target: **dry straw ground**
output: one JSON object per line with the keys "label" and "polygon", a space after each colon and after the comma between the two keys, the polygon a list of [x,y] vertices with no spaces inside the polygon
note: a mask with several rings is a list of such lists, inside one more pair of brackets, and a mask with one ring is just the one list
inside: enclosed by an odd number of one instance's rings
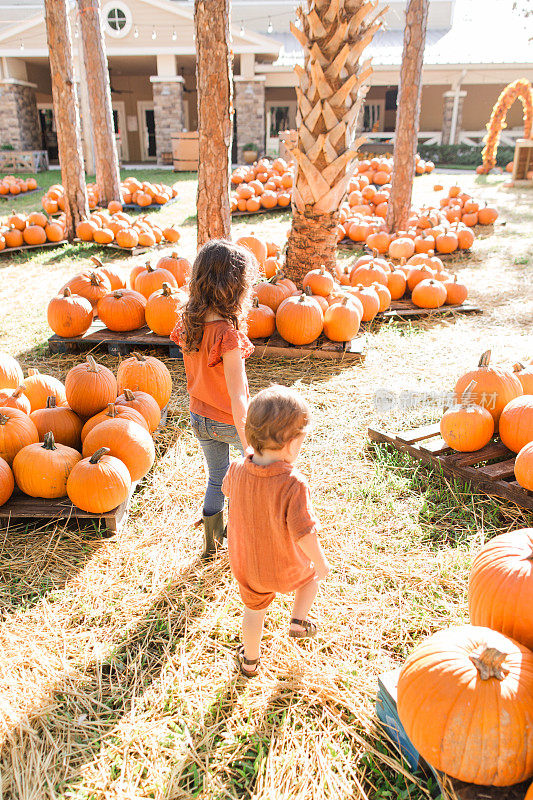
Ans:
{"label": "dry straw ground", "polygon": [[[60,525],[11,527],[0,532],[2,615],[0,632],[1,796],[5,800],[129,800],[182,798],[288,800],[323,798],[422,798],[428,790],[409,775],[379,731],[372,711],[378,673],[399,664],[420,638],[437,629],[466,619],[465,588],[470,559],[486,537],[533,521],[518,509],[448,483],[384,449],[370,449],[364,434],[369,423],[404,425],[437,418],[437,405],[378,415],[372,399],[377,388],[438,393],[453,386],[456,376],[490,347],[495,361],[506,363],[533,356],[531,267],[533,259],[531,192],[503,190],[500,179],[460,174],[461,185],[498,204],[502,214],[493,234],[477,241],[471,257],[456,259],[453,266],[472,288],[471,298],[485,309],[485,315],[413,325],[389,325],[368,334],[368,355],[364,365],[276,361],[249,362],[248,371],[252,392],[274,381],[296,386],[314,409],[315,425],[301,457],[301,467],[309,477],[327,551],[334,568],[321,590],[315,613],[322,631],[316,641],[304,646],[287,639],[289,602],[279,597],[268,616],[260,677],[249,682],[237,676],[233,655],[239,637],[240,605],[224,556],[211,565],[199,562],[200,534],[195,528],[205,480],[199,450],[188,428],[183,368],[179,361],[167,361],[175,380],[168,427],[159,437],[157,463],[136,494],[128,527],[113,537]],[[87,249],[68,247],[36,258],[0,259],[0,347],[61,378],[77,359],[47,354],[47,297],[87,260]],[[185,220],[182,253],[192,256],[194,241],[194,182],[185,180],[182,204],[160,212],[162,218]],[[235,234],[254,229],[282,243],[290,220],[285,215],[235,224]],[[415,181],[418,200],[433,199],[432,175]],[[100,360],[115,369],[119,360],[102,355]],[[448,187],[455,178],[444,174],[441,181]]]}

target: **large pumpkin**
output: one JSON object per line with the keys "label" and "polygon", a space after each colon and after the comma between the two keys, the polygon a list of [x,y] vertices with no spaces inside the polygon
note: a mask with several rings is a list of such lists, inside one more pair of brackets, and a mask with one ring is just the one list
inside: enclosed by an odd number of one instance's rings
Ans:
{"label": "large pumpkin", "polygon": [[97,307],[98,316],[109,330],[119,332],[137,330],[145,325],[145,316],[146,298],[138,292],[130,289],[122,288],[109,293],[99,300]]}
{"label": "large pumpkin", "polygon": [[[119,405],[115,403],[109,403],[107,408],[87,420],[82,429],[81,434],[81,442],[83,442],[90,431],[99,424],[110,419],[121,418],[136,422],[149,431],[148,424],[144,416],[138,410],[126,405]],[[159,414],[159,409],[157,406],[157,411]]]}
{"label": "large pumpkin", "polygon": [[318,303],[303,292],[300,296],[291,296],[286,298],[277,309],[276,318],[276,325],[279,333],[285,340],[294,345],[302,345],[309,344],[317,339],[323,331],[323,313]]}
{"label": "large pumpkin", "polygon": [[155,450],[153,441],[149,432],[139,424],[130,420],[116,418],[101,423],[94,427],[87,435],[83,444],[83,457],[88,457],[102,447],[108,447],[110,453],[121,460],[128,468],[132,481],[140,480],[148,472],[155,460]]}
{"label": "large pumpkin", "polygon": [[146,392],[140,391],[133,391],[129,389],[124,389],[121,395],[117,396],[116,403],[117,408],[123,406],[134,410],[138,412],[142,415],[146,422],[148,429],[151,433],[155,431],[161,422],[161,411],[159,405],[153,396]]}
{"label": "large pumpkin", "polygon": [[109,402],[114,402],[117,396],[117,382],[113,373],[107,367],[97,364],[93,357],[88,355],[86,361],[71,368],[67,374],[65,382],[66,395],[69,407],[82,417],[92,416],[105,408]]}
{"label": "large pumpkin", "polygon": [[99,273],[101,273],[107,277],[110,283],[112,291],[123,288],[126,288],[126,283],[121,273],[117,269],[103,264],[96,256],[91,256],[91,260],[97,268]]}
{"label": "large pumpkin", "polygon": [[0,506],[4,505],[11,496],[14,489],[14,477],[10,466],[5,459],[0,457]]}
{"label": "large pumpkin", "polygon": [[302,283],[302,289],[309,287],[312,294],[327,297],[334,290],[335,284],[333,276],[322,266],[318,269],[310,270],[305,276]]}
{"label": "large pumpkin", "polygon": [[32,412],[40,408],[45,408],[49,397],[54,395],[57,405],[67,405],[66,393],[64,384],[55,377],[40,373],[37,368],[30,368],[28,371],[28,376],[24,381],[24,391],[30,402]]}
{"label": "large pumpkin", "polygon": [[148,299],[146,304],[145,313],[146,323],[151,330],[158,335],[163,336],[169,336],[176,325],[179,317],[179,311],[186,301],[188,297],[182,291],[173,287],[166,283],[163,283],[162,288],[151,295]]}
{"label": "large pumpkin", "polygon": [[0,352],[0,388],[10,388],[15,389],[23,383],[23,372],[17,360],[5,352]]}
{"label": "large pumpkin", "polygon": [[338,302],[336,302],[329,306],[324,315],[324,333],[330,340],[340,342],[351,341],[358,332],[361,320],[361,314],[355,303],[346,296]]}
{"label": "large pumpkin", "polygon": [[13,461],[13,470],[16,481],[21,491],[30,496],[47,499],[63,497],[67,494],[67,480],[74,465],[81,460],[81,454],[73,448],[59,443],[55,443],[53,434],[49,432],[44,435],[44,442],[31,444],[23,448],[18,452]]}
{"label": "large pumpkin", "polygon": [[77,275],[72,278],[64,285],[60,291],[62,291],[66,288],[70,289],[72,293],[84,297],[95,307],[100,299],[111,290],[111,283],[107,276],[106,276],[98,270],[88,270]]}
{"label": "large pumpkin", "polygon": [[471,380],[460,401],[444,412],[440,424],[440,434],[448,446],[459,452],[472,452],[483,448],[492,438],[494,431],[494,421],[489,411],[483,406],[471,403],[471,395],[476,387],[476,382]]}
{"label": "large pumpkin", "polygon": [[267,257],[267,248],[264,242],[263,242],[253,235],[248,236],[244,236],[237,239],[236,244],[252,252],[261,267],[264,267],[264,262]]}
{"label": "large pumpkin", "polygon": [[13,390],[9,389],[0,389],[0,407],[6,407],[15,408],[25,413],[30,414],[31,410],[31,405],[29,400],[24,393],[24,385],[22,385]]}
{"label": "large pumpkin", "polygon": [[528,648],[533,650],[533,528],[504,533],[489,540],[475,557],[470,574],[468,596],[470,617],[472,624],[487,627],[509,636]]}
{"label": "large pumpkin", "polygon": [[150,295],[162,288],[163,283],[166,283],[177,288],[177,282],[174,276],[169,270],[158,267],[154,268],[148,262],[142,272],[141,270],[135,279],[134,289],[148,299]]}
{"label": "large pumpkin", "polygon": [[79,295],[74,295],[69,287],[65,287],[60,294],[50,300],[47,311],[48,324],[55,334],[62,337],[74,337],[79,336],[88,330],[93,320],[93,306],[88,299]]}
{"label": "large pumpkin", "polygon": [[513,367],[513,371],[520,381],[522,385],[524,394],[533,395],[533,368],[531,365],[526,367],[522,363],[518,362]]}
{"label": "large pumpkin", "polygon": [[498,423],[502,412],[508,402],[523,394],[522,384],[514,374],[498,367],[490,367],[490,359],[491,351],[489,350],[482,354],[477,368],[466,373],[457,381],[455,388],[455,394],[461,397],[471,380],[476,380],[476,391],[472,397],[472,401],[487,408],[493,417],[496,431],[498,427]]}
{"label": "large pumpkin", "polygon": [[248,336],[252,339],[263,338],[267,338],[274,333],[276,326],[276,319],[275,314],[272,309],[268,306],[260,304],[257,297],[254,297],[252,304],[247,317],[247,329]]}
{"label": "large pumpkin", "polygon": [[163,362],[152,356],[146,356],[138,352],[134,352],[131,357],[121,362],[117,372],[117,379],[119,390],[126,389],[144,391],[153,396],[162,410],[169,401],[172,390],[172,380],[169,370]]}
{"label": "large pumpkin", "polygon": [[157,263],[156,267],[168,270],[173,275],[176,280],[178,287],[184,286],[187,282],[190,276],[191,268],[190,262],[185,258],[179,257],[177,253],[173,252],[170,256],[163,256]]}
{"label": "large pumpkin", "polygon": [[431,766],[461,781],[482,785],[507,786],[523,781],[533,774],[533,653],[515,641],[485,627],[463,626],[438,632],[415,648],[401,670],[398,686],[398,714],[408,737],[418,752]]}
{"label": "large pumpkin", "polygon": [[27,414],[17,409],[9,408],[2,408],[0,411],[0,456],[11,465],[16,454],[24,447],[39,441],[38,433],[35,425]]}
{"label": "large pumpkin", "polygon": [[39,440],[43,441],[46,433],[51,432],[56,443],[65,445],[72,448],[79,449],[81,443],[80,436],[82,427],[82,423],[78,415],[67,406],[57,406],[55,397],[51,396],[47,400],[46,408],[36,410],[29,415],[36,427],[39,435]]}
{"label": "large pumpkin", "polygon": [[506,405],[501,414],[499,422],[499,432],[502,443],[511,450],[517,453],[526,445],[533,441],[533,395],[524,395],[515,398]]}
{"label": "large pumpkin", "polygon": [[518,453],[515,460],[514,468],[514,472],[516,480],[519,484],[521,486],[529,491],[533,492],[533,441],[523,447]]}
{"label": "large pumpkin", "polygon": [[67,494],[72,503],[79,508],[88,512],[102,514],[114,509],[126,500],[129,494],[131,486],[131,477],[125,464],[117,458],[109,455],[109,448],[103,446],[89,458],[84,458],[74,466],[67,481]]}

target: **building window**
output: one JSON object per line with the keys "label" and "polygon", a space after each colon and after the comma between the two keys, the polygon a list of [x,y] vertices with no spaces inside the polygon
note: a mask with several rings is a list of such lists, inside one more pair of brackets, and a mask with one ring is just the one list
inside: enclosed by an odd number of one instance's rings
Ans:
{"label": "building window", "polygon": [[392,110],[396,110],[397,106],[398,89],[390,89],[386,90],[385,97],[385,110],[387,111]]}
{"label": "building window", "polygon": [[127,5],[121,0],[113,0],[105,5],[102,11],[104,23],[104,27],[106,34],[114,38],[120,38],[126,36],[131,29],[132,21],[132,17],[131,12]]}

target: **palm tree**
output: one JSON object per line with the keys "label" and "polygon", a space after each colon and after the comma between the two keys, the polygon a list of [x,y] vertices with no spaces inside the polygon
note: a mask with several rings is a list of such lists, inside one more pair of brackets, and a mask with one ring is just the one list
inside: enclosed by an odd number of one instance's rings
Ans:
{"label": "palm tree", "polygon": [[361,63],[362,54],[381,24],[381,12],[376,12],[377,3],[364,0],[315,0],[306,7],[300,6],[297,10],[300,27],[291,24],[291,30],[304,49],[304,67],[297,66],[298,144],[292,153],[297,166],[293,190],[293,221],[287,248],[286,271],[297,282],[310,270],[324,265],[332,271],[336,258],[336,230],[340,206],[344,199],[353,170],[351,162],[362,139],[355,140],[355,127],[366,90],[366,83],[372,71],[369,62]]}

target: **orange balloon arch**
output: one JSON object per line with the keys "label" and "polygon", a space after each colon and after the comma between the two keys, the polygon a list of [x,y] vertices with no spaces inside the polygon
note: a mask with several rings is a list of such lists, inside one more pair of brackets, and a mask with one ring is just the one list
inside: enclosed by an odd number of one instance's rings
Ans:
{"label": "orange balloon arch", "polygon": [[506,114],[516,99],[520,99],[523,105],[524,133],[524,138],[531,138],[533,127],[533,89],[529,80],[523,78],[515,81],[507,86],[501,93],[493,108],[490,120],[487,126],[487,135],[485,139],[485,146],[482,152],[483,165],[477,171],[486,173],[496,166],[496,155],[501,132],[505,125]]}

